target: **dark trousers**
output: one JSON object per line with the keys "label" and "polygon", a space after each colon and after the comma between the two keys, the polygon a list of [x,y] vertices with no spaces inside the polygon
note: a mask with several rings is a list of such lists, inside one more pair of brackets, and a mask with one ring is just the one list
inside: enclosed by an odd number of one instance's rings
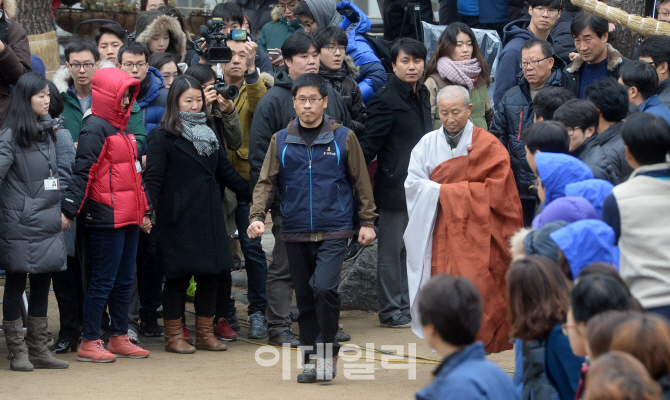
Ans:
{"label": "dark trousers", "polygon": [[137,269],[135,277],[135,281],[131,289],[131,299],[129,317],[129,323],[133,329],[139,329],[138,319],[150,313],[154,313],[160,307],[161,303],[163,277],[157,257],[156,248],[156,239],[157,231],[154,229],[150,235],[140,231],[136,263]]}
{"label": "dark trousers", "polygon": [[317,345],[332,346],[332,356],[337,356],[340,346],[335,337],[338,330],[338,325],[341,301],[338,289],[340,281],[340,271],[343,263],[347,245],[347,239],[336,239],[319,242],[285,243],[299,311],[298,324],[299,324],[301,345],[313,347],[303,351],[304,362],[308,361],[311,354],[317,354]]}
{"label": "dark trousers", "polygon": [[83,277],[79,259],[75,254],[75,257],[67,257],[67,270],[52,273],[53,290],[58,303],[60,320],[60,329],[58,337],[77,341],[81,333],[81,326],[83,323],[83,303],[84,299],[83,290]]}
{"label": "dark trousers", "polygon": [[[164,320],[174,320],[181,319],[185,311],[186,291],[189,285],[190,276],[171,278],[166,279],[162,295],[163,307]],[[209,318],[214,316],[215,312],[217,291],[217,277],[212,275],[194,276],[197,287],[194,302],[195,312],[197,316]]]}
{"label": "dark trousers", "polygon": [[448,25],[454,22],[460,22],[460,16],[457,5],[457,0],[439,0],[439,25]]}
{"label": "dark trousers", "polygon": [[112,336],[122,336],[127,334],[130,291],[135,271],[135,265],[139,234],[139,228],[136,224],[116,229],[90,229],[91,249],[91,278],[84,304],[84,331],[82,337],[86,340],[94,340],[100,338],[101,321],[104,308],[107,302],[110,319],[110,332]]}
{"label": "dark trousers", "polygon": [[[266,289],[266,284],[268,272],[268,268],[266,260],[266,256],[261,243],[261,237],[250,239],[247,234],[249,223],[250,206],[242,200],[238,202],[235,214],[235,220],[241,249],[244,256],[245,266],[248,282],[248,289],[247,298],[249,302],[248,311],[248,315],[258,312],[265,313],[267,304]],[[230,314],[236,314],[235,302],[231,297],[228,304]]]}
{"label": "dark trousers", "polygon": [[267,303],[266,314],[269,336],[276,335],[290,327],[291,321],[289,317],[293,294],[293,283],[287,257],[287,252],[285,243],[281,238],[282,217],[273,210],[272,216],[273,220],[272,233],[275,239],[275,242],[272,254],[273,259],[268,268],[267,276],[266,289]]}
{"label": "dark trousers", "polygon": [[409,315],[409,294],[406,263],[406,251],[403,236],[408,223],[408,214],[406,210],[379,209],[378,228],[379,228],[378,243],[377,290],[380,307],[379,318],[382,322],[397,314]]}
{"label": "dark trousers", "polygon": [[[217,282],[216,297],[215,321],[217,321],[221,318],[229,318],[230,315],[235,313],[234,301],[231,297],[232,278],[230,271],[225,271],[216,277]],[[196,292],[196,298],[200,287],[198,284]],[[233,303],[231,308],[231,302]]]}
{"label": "dark trousers", "polygon": [[51,273],[32,274],[22,273],[7,273],[6,276],[3,298],[3,319],[7,321],[15,321],[21,318],[21,309],[22,297],[26,287],[27,278],[30,280],[30,295],[28,299],[28,315],[35,317],[46,317],[47,315],[49,290],[51,282]]}
{"label": "dark trousers", "polygon": [[523,216],[523,222],[525,227],[529,227],[532,226],[532,222],[536,214],[537,204],[537,199],[521,199],[522,208]]}

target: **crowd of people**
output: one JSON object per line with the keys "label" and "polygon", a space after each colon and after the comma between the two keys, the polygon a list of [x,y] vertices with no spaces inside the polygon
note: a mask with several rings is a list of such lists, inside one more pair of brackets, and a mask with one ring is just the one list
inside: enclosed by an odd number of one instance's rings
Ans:
{"label": "crowd of people", "polygon": [[[664,234],[670,214],[670,36],[650,36],[641,43],[630,61],[607,42],[612,27],[605,20],[557,0],[529,0],[526,17],[505,24],[464,0],[442,34],[430,59],[425,44],[405,36],[390,42],[391,73],[369,35],[370,19],[353,2],[324,0],[243,1],[220,3],[212,11],[229,52],[229,62],[208,61],[209,46],[186,29],[180,11],[161,0],[144,0],[133,34],[116,24],[101,25],[92,39],[73,38],[65,47],[65,66],[50,80],[32,70],[25,31],[12,18],[15,2],[2,0],[2,23],[10,27],[0,39],[0,60],[6,71],[0,78],[0,268],[6,272],[2,320],[12,371],[69,368],[53,355],[77,351],[77,361],[107,363],[119,357],[148,358],[139,336],[164,337],[166,352],[224,351],[242,328],[231,292],[234,260],[229,238],[238,237],[248,279],[248,338],[279,346],[303,347],[303,370],[296,379],[301,383],[329,381],[336,377],[339,345],[352,337],[340,327],[340,271],[345,260],[355,259],[365,247],[377,242],[377,292],[381,327],[410,328],[442,357],[434,382],[416,394],[418,399],[670,399],[670,236]],[[473,29],[501,30],[503,37],[496,75],[492,76]],[[58,302],[60,331],[52,349],[48,342],[47,304],[51,282]],[[513,380],[484,356],[513,348],[517,359]],[[192,295],[195,311],[195,338],[185,323],[185,304]],[[275,245],[268,259],[260,242],[269,223]],[[30,284],[25,337],[21,303],[27,280]],[[660,4],[659,18],[670,18],[670,1]],[[290,311],[294,291],[299,315]],[[290,328],[296,319],[300,337]]]}

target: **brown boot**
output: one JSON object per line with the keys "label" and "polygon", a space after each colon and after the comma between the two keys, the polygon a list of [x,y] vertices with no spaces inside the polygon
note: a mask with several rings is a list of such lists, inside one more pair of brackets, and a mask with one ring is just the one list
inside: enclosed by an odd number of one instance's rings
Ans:
{"label": "brown boot", "polygon": [[196,343],[195,348],[199,350],[219,351],[223,351],[227,350],[227,346],[219,341],[215,336],[213,330],[213,323],[214,317],[206,317],[196,316]]}
{"label": "brown boot", "polygon": [[165,330],[164,337],[165,335],[165,347],[166,351],[181,354],[193,354],[197,349],[188,344],[185,340],[182,327],[182,322],[181,318],[176,320],[164,320]]}

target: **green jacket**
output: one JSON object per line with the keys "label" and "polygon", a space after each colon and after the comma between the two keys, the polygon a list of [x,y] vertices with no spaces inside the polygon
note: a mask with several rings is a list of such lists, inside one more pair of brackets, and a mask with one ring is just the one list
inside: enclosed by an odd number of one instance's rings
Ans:
{"label": "green jacket", "polygon": [[[86,119],[90,113],[82,112],[78,99],[72,90],[69,89],[61,94],[64,104],[64,110],[61,115],[65,117],[63,128],[67,129],[71,132],[74,143],[77,143],[80,131],[84,124]],[[132,107],[131,114],[126,130],[130,133],[134,134],[137,142],[138,150],[138,154],[142,154],[147,140],[146,128],[143,122],[140,106],[135,102]]]}
{"label": "green jacket", "polygon": [[269,49],[281,48],[285,40],[296,31],[302,31],[303,29],[300,25],[300,20],[297,18],[291,21],[288,21],[282,17],[281,18],[264,26],[258,38],[257,43],[259,47],[266,51]]}

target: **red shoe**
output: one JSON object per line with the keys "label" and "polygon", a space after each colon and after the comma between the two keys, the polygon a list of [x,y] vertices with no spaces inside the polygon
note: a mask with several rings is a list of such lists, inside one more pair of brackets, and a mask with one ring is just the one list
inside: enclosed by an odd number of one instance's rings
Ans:
{"label": "red shoe", "polygon": [[149,356],[150,352],[132,343],[129,338],[127,334],[123,336],[111,336],[109,342],[108,347],[108,351],[120,357],[129,358],[145,358]]}
{"label": "red shoe", "polygon": [[236,341],[238,338],[238,334],[231,328],[227,319],[225,318],[220,318],[218,322],[214,327],[214,333],[217,338],[224,341]]}
{"label": "red shoe", "polygon": [[189,345],[193,346],[194,344],[194,342],[190,334],[190,330],[188,329],[184,323],[182,323],[182,324],[184,339]]}
{"label": "red shoe", "polygon": [[113,362],[117,359],[115,355],[104,348],[104,344],[101,339],[93,340],[83,340],[82,338],[77,357],[78,361],[86,362],[105,363]]}

